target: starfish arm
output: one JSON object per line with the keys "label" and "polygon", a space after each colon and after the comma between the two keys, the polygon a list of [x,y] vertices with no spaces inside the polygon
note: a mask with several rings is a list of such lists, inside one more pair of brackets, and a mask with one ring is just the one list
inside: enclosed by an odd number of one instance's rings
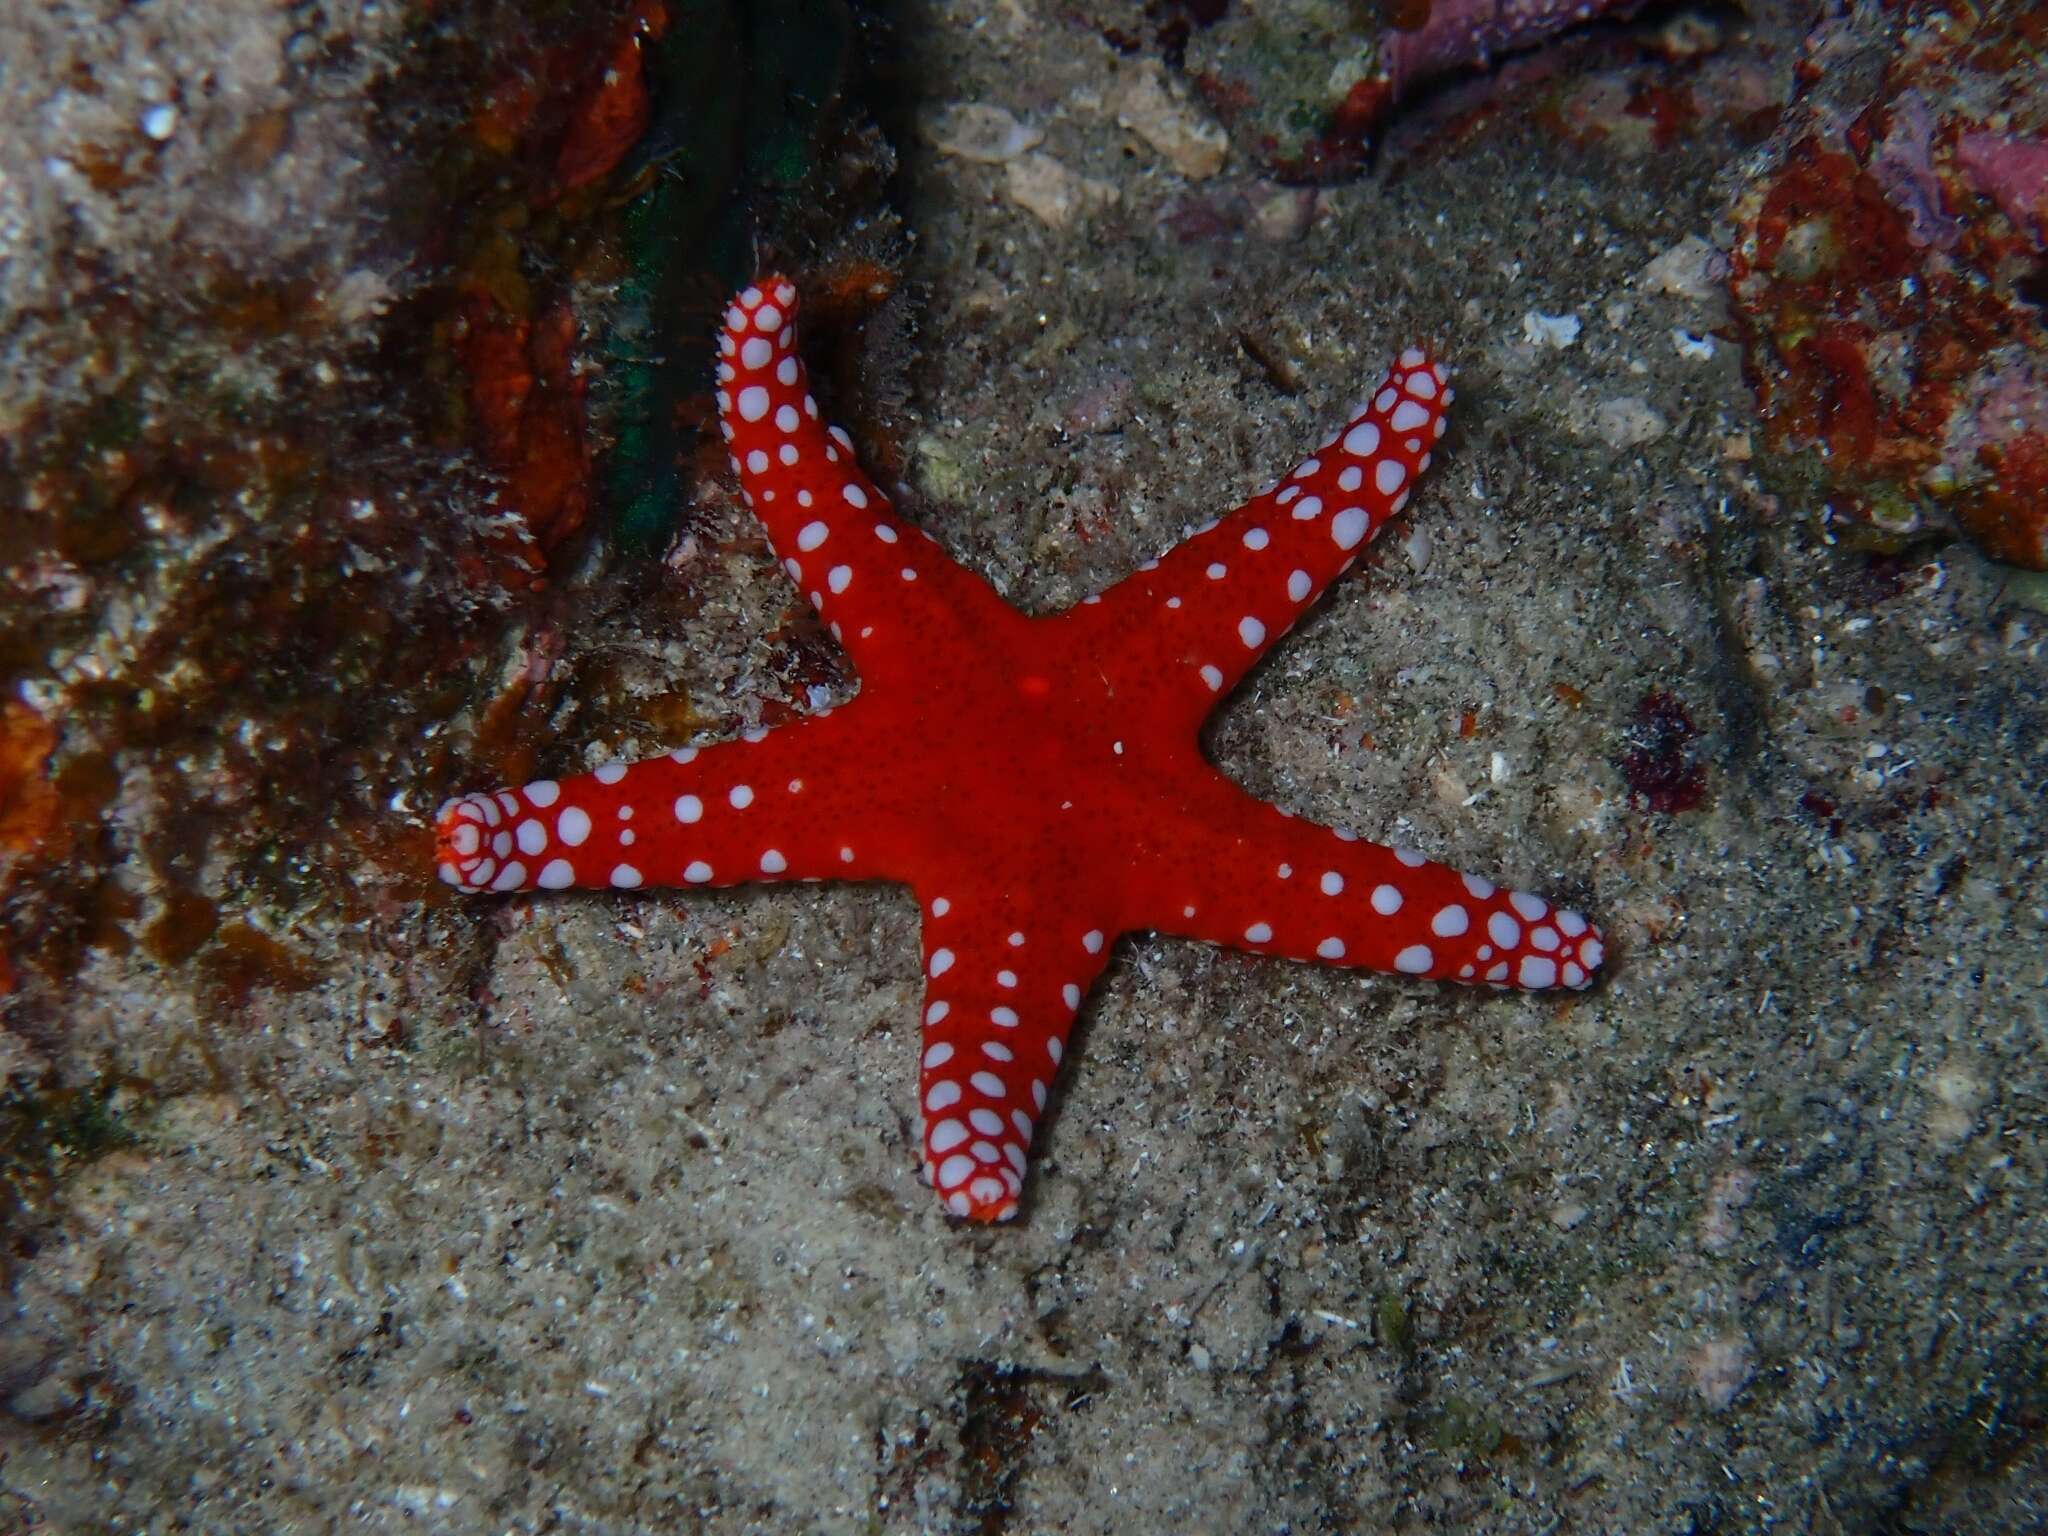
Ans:
{"label": "starfish arm", "polygon": [[874,670],[906,672],[971,631],[978,618],[1006,605],[986,582],[951,559],[929,536],[905,523],[859,466],[848,434],[823,422],[795,341],[798,292],[785,278],[766,276],[734,297],[719,340],[718,397],[721,425],[747,504],[762,524],[782,565],[865,675]]}
{"label": "starfish arm", "polygon": [[901,849],[878,764],[858,750],[864,735],[857,701],[845,709],[784,728],[702,748],[687,747],[636,762],[607,764],[590,773],[458,796],[441,807],[436,823],[437,863],[443,880],[465,891],[600,888],[888,877]]}
{"label": "starfish arm", "polygon": [[1206,815],[1156,845],[1151,852],[1145,923],[1161,931],[1258,953],[1422,977],[1538,990],[1589,986],[1605,958],[1602,934],[1581,915],[1524,892],[1504,890],[1407,850],[1362,841],[1353,834],[1292,818],[1219,778]]}
{"label": "starfish arm", "polygon": [[1200,718],[1280,639],[1332,581],[1349,569],[1368,540],[1407,503],[1415,478],[1427,468],[1452,398],[1444,369],[1413,347],[1401,354],[1354,420],[1278,483],[1105,592],[1093,619],[1126,679],[1159,679]]}
{"label": "starfish arm", "polygon": [[920,890],[926,982],[919,1078],[925,1176],[951,1213],[979,1221],[1005,1221],[1016,1215],[1036,1127],[1044,1113],[1076,1012],[1108,959],[1113,930],[1067,908],[1055,918],[1044,900],[1025,901],[983,881],[937,879]]}

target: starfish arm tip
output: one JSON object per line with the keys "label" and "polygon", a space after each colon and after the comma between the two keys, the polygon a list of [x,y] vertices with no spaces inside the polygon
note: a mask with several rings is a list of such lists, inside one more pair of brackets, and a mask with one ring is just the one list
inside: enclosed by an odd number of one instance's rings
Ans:
{"label": "starfish arm tip", "polygon": [[925,942],[927,985],[920,1050],[919,1103],[922,1112],[924,1174],[949,1215],[978,1222],[1007,1222],[1019,1212],[1033,1144],[1066,1053],[1066,1041],[1089,986],[1107,961],[1107,928],[1017,909],[990,888],[956,883],[926,904]]}
{"label": "starfish arm tip", "polygon": [[764,528],[787,576],[865,673],[870,664],[901,656],[919,629],[939,626],[950,609],[967,605],[979,583],[929,539],[919,538],[862,469],[851,436],[822,417],[797,341],[798,294],[788,279],[770,274],[740,292],[725,313],[716,372],[720,426],[744,502]]}
{"label": "starfish arm tip", "polygon": [[765,881],[885,878],[902,841],[900,827],[868,783],[843,768],[867,738],[857,706],[703,747],[683,747],[632,762],[610,762],[588,773],[458,796],[444,804],[436,816],[434,861],[441,880],[465,892],[732,885]]}
{"label": "starfish arm tip", "polygon": [[1322,827],[1292,817],[1219,778],[1201,805],[1205,828],[1150,871],[1143,906],[1151,927],[1248,951],[1423,979],[1529,990],[1586,989],[1607,959],[1603,935],[1583,916],[1525,891],[1510,890],[1436,862],[1409,848],[1367,842],[1345,829]]}
{"label": "starfish arm tip", "polygon": [[1422,349],[1410,346],[1397,357],[1347,424],[1281,479],[1104,593],[1102,626],[1121,635],[1126,668],[1135,675],[1172,675],[1189,704],[1204,715],[1283,637],[1329,585],[1348,571],[1385,522],[1404,510],[1446,427],[1450,373]]}

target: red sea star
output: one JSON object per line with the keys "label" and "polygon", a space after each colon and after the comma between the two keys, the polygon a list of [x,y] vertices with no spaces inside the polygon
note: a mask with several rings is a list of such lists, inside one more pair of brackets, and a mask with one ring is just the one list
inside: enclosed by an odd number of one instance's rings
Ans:
{"label": "red sea star", "polygon": [[821,425],[794,342],[795,288],[773,276],[743,291],[725,316],[718,405],[743,492],[789,572],[859,667],[862,689],[849,704],[780,730],[448,802],[437,819],[440,875],[466,891],[735,884],[757,880],[883,879],[910,883],[921,902],[927,983],[921,1061],[925,1174],[956,1216],[1002,1221],[1016,1213],[1030,1146],[1075,1015],[1119,932],[1147,928],[1264,954],[1500,986],[1584,988],[1602,961],[1601,936],[1577,914],[1344,831],[1313,826],[1250,796],[1207,764],[1197,742],[1202,720],[1404,504],[1444,425],[1445,371],[1409,349],[1355,420],[1286,478],[1101,595],[1057,615],[1028,617],[897,517],[856,463],[845,432]]}

